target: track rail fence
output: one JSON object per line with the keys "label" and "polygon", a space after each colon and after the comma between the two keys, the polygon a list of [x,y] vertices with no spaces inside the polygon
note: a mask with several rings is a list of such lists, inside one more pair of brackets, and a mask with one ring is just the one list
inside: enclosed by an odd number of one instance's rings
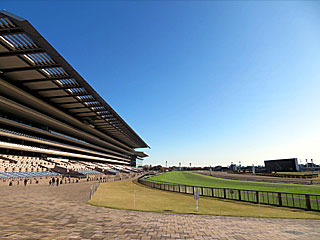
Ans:
{"label": "track rail fence", "polygon": [[143,177],[138,179],[138,182],[142,184],[150,187],[167,191],[183,193],[188,194],[194,194],[195,191],[198,191],[200,196],[203,196],[216,198],[234,200],[247,202],[254,203],[259,204],[257,203],[283,207],[287,207],[307,210],[312,211],[320,211],[320,195],[310,194],[289,193],[285,192],[276,192],[264,191],[248,190],[240,189],[220,188],[198,186],[185,185],[167,182],[148,179]]}

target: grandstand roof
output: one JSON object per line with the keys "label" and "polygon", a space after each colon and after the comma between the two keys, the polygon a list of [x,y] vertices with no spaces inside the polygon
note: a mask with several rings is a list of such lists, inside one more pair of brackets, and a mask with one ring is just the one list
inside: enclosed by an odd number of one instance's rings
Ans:
{"label": "grandstand roof", "polygon": [[136,151],[135,154],[136,155],[140,157],[149,157],[149,155],[144,152],[140,152]]}
{"label": "grandstand roof", "polygon": [[0,11],[0,77],[21,88],[83,122],[133,148],[142,148],[149,147],[135,132],[105,101],[80,75],[37,31],[28,21],[20,17],[14,15],[4,10]]}

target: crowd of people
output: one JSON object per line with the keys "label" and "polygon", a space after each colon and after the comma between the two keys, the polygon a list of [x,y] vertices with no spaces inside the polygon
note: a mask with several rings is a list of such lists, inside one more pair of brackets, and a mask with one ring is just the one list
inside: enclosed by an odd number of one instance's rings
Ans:
{"label": "crowd of people", "polygon": [[73,177],[72,181],[70,177],[64,177],[64,176],[60,178],[58,177],[53,177],[50,179],[49,180],[49,185],[52,186],[59,186],[59,183],[61,186],[64,182],[64,184],[70,183],[74,183],[74,182],[78,183],[80,180],[80,178],[74,179]]}
{"label": "crowd of people", "polygon": [[[15,178],[3,179],[3,183],[8,183],[9,186],[17,185],[23,185],[25,186],[33,184],[45,183],[45,182],[49,183],[50,186],[58,186],[61,184],[73,183],[77,183],[80,182],[80,178],[76,178],[67,176],[55,176],[53,177],[42,177],[38,179],[39,178]],[[99,178],[97,177],[92,177],[94,176],[90,177],[87,177],[91,180],[99,180]]]}
{"label": "crowd of people", "polygon": [[[51,186],[58,186],[62,184],[75,183],[81,182],[81,178],[72,177],[68,176],[54,176],[52,177],[43,177],[39,179],[37,178],[15,178],[11,179],[3,180],[5,182],[9,181],[9,186],[18,185],[23,185],[25,186],[33,184],[40,184],[38,183],[45,184],[46,182]],[[100,183],[105,182],[115,181],[119,181],[133,177],[138,174],[134,173],[134,174],[130,173],[132,174],[114,175],[100,175],[102,174],[94,175],[89,175],[84,179],[83,180],[88,182],[91,181],[99,181]]]}
{"label": "crowd of people", "polygon": [[[25,185],[23,186],[27,186],[27,184],[32,184],[33,180],[35,184],[38,184],[39,182],[39,180],[35,178],[34,179],[30,178],[31,179],[25,178],[25,179],[21,180],[23,179],[19,179],[18,178],[17,183],[16,185],[20,185],[20,181],[23,182],[21,183]],[[12,186],[13,184],[13,180],[10,180],[9,182],[9,186]]]}

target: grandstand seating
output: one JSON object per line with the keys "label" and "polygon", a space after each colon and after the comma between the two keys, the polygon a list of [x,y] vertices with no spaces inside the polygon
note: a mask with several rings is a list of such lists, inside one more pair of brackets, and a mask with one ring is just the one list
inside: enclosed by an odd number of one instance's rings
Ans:
{"label": "grandstand seating", "polygon": [[79,173],[86,174],[100,174],[102,173],[94,170],[78,170]]}
{"label": "grandstand seating", "polygon": [[108,169],[110,170],[106,170],[105,173],[108,174],[116,174],[120,172],[116,170]]}
{"label": "grandstand seating", "polygon": [[48,169],[52,168],[53,166],[51,163],[39,158],[39,157],[16,156],[12,155],[0,155],[0,171],[5,172],[20,172],[41,171],[45,171]]}
{"label": "grandstand seating", "polygon": [[122,173],[128,174],[137,172],[138,170],[135,168],[128,166],[110,164],[98,162],[76,161],[65,158],[51,157],[44,158],[28,156],[9,155],[1,154],[0,157],[0,178],[24,178],[41,177],[58,176],[63,175],[59,173],[54,171],[57,167],[61,169],[65,169],[65,173],[72,172],[76,172],[82,175],[86,175],[109,174],[116,175]]}
{"label": "grandstand seating", "polygon": [[58,150],[54,150],[47,148],[43,148],[26,145],[22,144],[10,143],[0,141],[0,148],[21,150],[38,153],[48,154],[59,155],[59,156],[76,157],[81,159],[100,160],[108,161],[116,163],[121,163],[121,161],[99,157],[88,155],[76,153],[67,152]]}
{"label": "grandstand seating", "polygon": [[31,171],[33,172],[0,172],[0,178],[26,178],[43,177],[60,176],[61,174],[54,172],[45,171],[41,172],[35,172]]}

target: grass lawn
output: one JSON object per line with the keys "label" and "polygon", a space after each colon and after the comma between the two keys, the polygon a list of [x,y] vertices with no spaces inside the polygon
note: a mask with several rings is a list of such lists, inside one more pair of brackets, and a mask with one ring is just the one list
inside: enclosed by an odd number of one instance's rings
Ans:
{"label": "grass lawn", "polygon": [[252,190],[269,191],[280,192],[300,193],[305,194],[320,194],[320,185],[306,185],[294,184],[274,183],[262,182],[246,181],[225,179],[203,175],[201,174],[189,172],[174,171],[166,173],[150,178],[151,182],[153,180],[163,181],[187,185],[191,185],[208,187],[241,189]]}
{"label": "grass lawn", "polygon": [[[199,212],[196,213],[195,208],[195,201],[192,195],[181,194],[181,193],[168,192],[150,188],[130,181],[123,181],[121,182],[113,182],[101,184],[91,200],[87,203],[97,206],[110,207],[110,208],[159,212],[167,212],[182,213],[219,215],[234,216],[259,217],[259,206],[255,204],[233,201],[215,199],[207,197],[200,197],[199,204]],[[314,212],[310,212],[299,210],[261,205],[260,208],[260,217],[291,218],[307,218],[320,219],[320,213]],[[133,202],[134,192],[135,190],[135,208]]]}

